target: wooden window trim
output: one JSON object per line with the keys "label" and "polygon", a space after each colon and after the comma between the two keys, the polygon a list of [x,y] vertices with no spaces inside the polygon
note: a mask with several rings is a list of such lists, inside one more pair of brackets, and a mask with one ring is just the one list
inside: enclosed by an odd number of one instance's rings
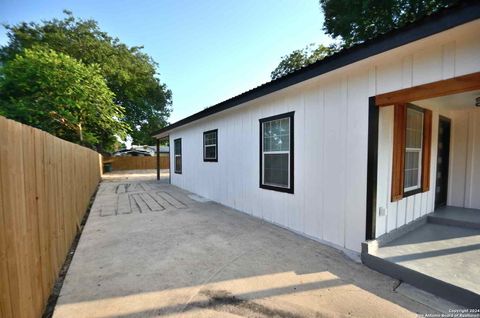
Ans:
{"label": "wooden window trim", "polygon": [[[391,196],[391,201],[394,202],[409,196],[424,192],[429,191],[430,187],[431,144],[432,134],[432,114],[431,110],[421,108],[415,105],[402,103],[394,105],[394,125],[393,148],[392,173]],[[423,139],[422,146],[421,175],[420,188],[404,193],[405,155],[406,137],[406,117],[408,107],[423,111]]]}
{"label": "wooden window trim", "polygon": [[424,109],[424,119],[423,136],[423,140],[422,173],[421,188],[422,192],[426,192],[430,190],[430,171],[431,167],[432,129],[432,121],[433,117],[432,115],[432,111],[428,109]]}

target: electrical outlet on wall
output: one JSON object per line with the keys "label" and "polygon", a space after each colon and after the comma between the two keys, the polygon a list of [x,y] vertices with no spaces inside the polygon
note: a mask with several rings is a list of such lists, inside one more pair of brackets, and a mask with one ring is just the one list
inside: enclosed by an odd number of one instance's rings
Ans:
{"label": "electrical outlet on wall", "polygon": [[384,207],[380,207],[379,210],[379,216],[386,216],[387,213],[385,208]]}

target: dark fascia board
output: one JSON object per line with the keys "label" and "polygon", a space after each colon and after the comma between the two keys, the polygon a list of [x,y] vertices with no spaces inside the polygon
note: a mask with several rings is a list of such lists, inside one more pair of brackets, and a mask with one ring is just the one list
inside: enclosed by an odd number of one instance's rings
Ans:
{"label": "dark fascia board", "polygon": [[377,37],[343,50],[324,59],[275,80],[269,82],[203,110],[152,133],[153,136],[166,132],[203,118],[225,110],[302,82],[334,70],[396,48],[480,18],[480,1],[462,1],[458,3],[400,28],[391,31]]}

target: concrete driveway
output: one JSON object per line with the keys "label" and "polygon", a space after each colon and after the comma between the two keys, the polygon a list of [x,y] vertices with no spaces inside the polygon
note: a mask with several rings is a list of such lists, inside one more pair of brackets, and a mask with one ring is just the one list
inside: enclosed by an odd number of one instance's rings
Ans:
{"label": "concrete driveway", "polygon": [[127,179],[116,177],[102,182],[67,275],[53,317],[149,317],[153,316],[236,317],[414,317],[416,312],[426,313],[432,310],[394,291],[396,281],[352,261],[339,251],[213,202],[204,202],[190,193],[173,186],[139,178]]}

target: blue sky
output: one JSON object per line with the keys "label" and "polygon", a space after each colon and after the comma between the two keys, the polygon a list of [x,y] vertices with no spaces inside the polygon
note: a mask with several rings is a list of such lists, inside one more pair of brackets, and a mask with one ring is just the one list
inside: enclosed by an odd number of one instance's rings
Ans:
{"label": "blue sky", "polygon": [[[14,24],[23,21],[38,21],[55,17],[62,17],[62,9],[69,9],[78,17],[98,20],[101,29],[118,38],[129,46],[143,45],[145,52],[153,57],[159,64],[160,79],[173,91],[173,112],[169,122],[173,122],[257,86],[270,80],[270,72],[280,63],[280,58],[295,49],[300,49],[311,43],[321,43],[328,44],[333,41],[322,32],[323,15],[316,0],[210,0],[197,1],[171,0],[149,1],[105,0],[0,0],[0,23]],[[5,29],[0,28],[0,45],[5,45],[7,41]]]}

